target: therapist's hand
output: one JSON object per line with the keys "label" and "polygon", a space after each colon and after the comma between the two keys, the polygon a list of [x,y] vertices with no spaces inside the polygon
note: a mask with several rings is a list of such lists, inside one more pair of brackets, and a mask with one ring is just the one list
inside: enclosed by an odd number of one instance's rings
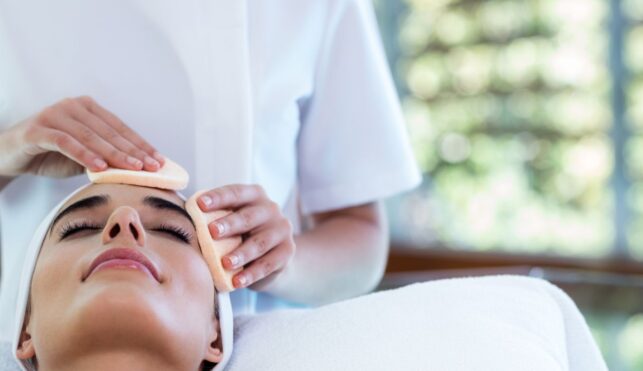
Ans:
{"label": "therapist's hand", "polygon": [[118,117],[101,106],[89,96],[82,96],[75,98],[66,98],[44,109],[40,112],[5,130],[0,133],[0,176],[11,177],[26,173],[56,177],[64,177],[79,174],[86,168],[95,171],[105,170],[108,166],[123,169],[156,171],[163,165],[163,158],[150,144],[121,121]]}
{"label": "therapist's hand", "polygon": [[282,213],[278,205],[269,199],[261,186],[236,184],[217,188],[203,194],[198,201],[199,207],[204,211],[223,209],[234,210],[232,213],[213,222],[208,227],[213,238],[217,238],[244,235],[244,243],[234,251],[222,258],[222,263],[225,269],[233,269],[241,266],[245,268],[233,277],[233,285],[238,288],[250,286],[256,290],[260,290],[266,286],[278,276],[292,259],[295,253],[295,246],[292,226],[290,222]]}

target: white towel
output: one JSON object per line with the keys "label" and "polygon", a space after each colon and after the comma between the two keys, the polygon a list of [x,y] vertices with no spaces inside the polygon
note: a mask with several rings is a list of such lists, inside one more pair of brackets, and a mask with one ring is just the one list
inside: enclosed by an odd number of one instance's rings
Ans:
{"label": "white towel", "polygon": [[235,350],[227,370],[235,371],[344,370],[442,370],[447,371],[470,370],[510,371],[521,370],[562,370],[581,371],[608,370],[584,319],[571,299],[563,291],[543,280],[514,276],[489,277],[443,280],[411,285],[399,289],[380,292],[314,309],[289,310],[252,316],[240,316],[235,319]]}
{"label": "white towel", "polygon": [[[226,371],[348,370],[353,371],[370,370],[474,371],[535,370],[603,371],[607,368],[582,316],[570,298],[558,288],[540,279],[512,276],[489,277],[443,280],[411,285],[399,289],[380,292],[314,309],[298,309],[235,317],[234,352]],[[3,370],[14,370],[8,345],[0,344],[0,364]]]}

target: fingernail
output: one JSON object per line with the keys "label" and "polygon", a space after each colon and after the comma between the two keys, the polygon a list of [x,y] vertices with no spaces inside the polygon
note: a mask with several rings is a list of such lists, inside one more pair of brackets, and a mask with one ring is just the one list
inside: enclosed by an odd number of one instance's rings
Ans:
{"label": "fingernail", "polygon": [[232,267],[232,268],[236,268],[239,262],[239,257],[235,255],[231,255],[227,257],[229,258],[228,259]]}
{"label": "fingernail", "polygon": [[102,169],[107,167],[107,163],[101,159],[96,159],[95,158],[94,163],[98,168]]}
{"label": "fingernail", "polygon": [[143,165],[143,163],[139,160],[136,158],[130,156],[127,158],[127,162],[132,165],[138,168],[141,168]]}
{"label": "fingernail", "polygon": [[243,275],[242,275],[237,278],[238,282],[241,287],[245,286],[247,282],[247,278]]}
{"label": "fingernail", "polygon": [[156,160],[151,157],[147,156],[145,157],[145,161],[148,165],[153,166],[160,167],[160,163]]}
{"label": "fingernail", "polygon": [[208,196],[202,196],[201,199],[202,203],[207,207],[209,207],[212,203],[212,198],[211,198]]}
{"label": "fingernail", "polygon": [[215,225],[217,229],[217,234],[218,236],[222,236],[225,232],[225,225],[222,223],[218,222],[214,222]]}
{"label": "fingernail", "polygon": [[158,152],[154,152],[153,155],[154,158],[160,163],[164,161],[164,157]]}

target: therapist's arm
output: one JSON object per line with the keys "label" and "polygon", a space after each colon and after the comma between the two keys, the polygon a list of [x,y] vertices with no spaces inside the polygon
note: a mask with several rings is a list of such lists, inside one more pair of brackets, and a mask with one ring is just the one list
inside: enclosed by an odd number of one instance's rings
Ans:
{"label": "therapist's arm", "polygon": [[285,299],[310,305],[320,305],[361,295],[372,291],[378,284],[383,276],[387,260],[389,245],[387,220],[382,201],[312,215],[312,228],[295,237],[296,251],[292,260],[281,274],[277,275],[273,281],[261,290]]}
{"label": "therapist's arm", "polygon": [[267,292],[287,300],[313,305],[319,305],[364,294],[376,287],[384,272],[388,251],[388,231],[383,205],[378,202],[312,215],[312,226],[299,235],[293,236],[291,226],[278,204],[271,200],[261,185],[229,184],[200,194],[198,204],[201,211],[235,210],[207,225],[212,238],[216,240],[233,236],[242,236],[245,242],[220,259],[225,270],[244,268],[231,279],[235,287],[248,287],[254,290]]}
{"label": "therapist's arm", "polygon": [[55,177],[67,177],[79,174],[86,168],[95,171],[105,170],[108,166],[122,169],[156,171],[162,166],[164,160],[156,150],[112,113],[101,106],[89,96],[82,96],[75,98],[65,98],[0,131],[0,190],[6,186],[12,178],[25,174]]}

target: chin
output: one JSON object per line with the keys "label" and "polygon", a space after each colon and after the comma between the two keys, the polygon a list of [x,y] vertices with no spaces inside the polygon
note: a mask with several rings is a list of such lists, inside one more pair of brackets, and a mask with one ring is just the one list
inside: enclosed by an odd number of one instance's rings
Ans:
{"label": "chin", "polygon": [[39,321],[38,333],[42,334],[40,342],[45,340],[45,346],[39,347],[39,352],[50,354],[50,358],[69,359],[90,355],[113,354],[123,351],[158,355],[163,354],[169,361],[181,363],[194,359],[199,359],[198,350],[203,347],[198,336],[194,336],[194,329],[187,328],[184,320],[173,309],[177,304],[168,303],[167,299],[163,300],[160,294],[151,292],[130,284],[116,284],[88,287],[67,303],[62,311],[50,311],[45,321]]}
{"label": "chin", "polygon": [[171,300],[163,296],[161,292],[126,283],[109,285],[100,285],[80,295],[72,306],[69,318],[75,344],[85,344],[84,352],[100,351],[108,349],[145,349],[156,354],[163,354],[181,358],[196,357],[188,349],[196,351],[203,348],[203,344],[199,344],[200,337],[194,335],[199,332],[190,327],[190,321],[174,309],[181,306],[180,300]]}
{"label": "chin", "polygon": [[69,311],[66,316],[69,327],[74,333],[90,339],[93,344],[116,342],[124,345],[142,342],[147,343],[156,341],[165,334],[169,335],[174,326],[176,321],[166,308],[161,295],[148,287],[143,287],[135,282],[119,281],[117,282],[91,282],[84,288],[82,293],[74,298],[74,302],[68,306]]}

